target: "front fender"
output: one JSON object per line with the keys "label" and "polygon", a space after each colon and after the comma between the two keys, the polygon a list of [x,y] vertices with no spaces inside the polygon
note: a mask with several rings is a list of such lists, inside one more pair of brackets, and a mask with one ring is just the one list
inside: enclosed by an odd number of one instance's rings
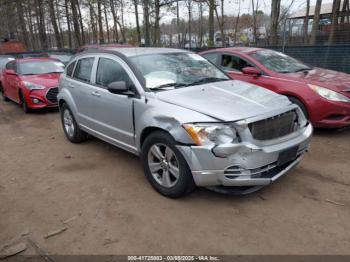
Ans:
{"label": "front fender", "polygon": [[193,111],[188,109],[154,99],[141,98],[134,102],[135,126],[135,144],[139,151],[141,150],[141,138],[144,131],[149,128],[154,128],[163,130],[167,132],[178,142],[182,144],[194,144],[192,139],[182,126],[182,124],[192,122],[210,122],[215,121],[213,118]]}

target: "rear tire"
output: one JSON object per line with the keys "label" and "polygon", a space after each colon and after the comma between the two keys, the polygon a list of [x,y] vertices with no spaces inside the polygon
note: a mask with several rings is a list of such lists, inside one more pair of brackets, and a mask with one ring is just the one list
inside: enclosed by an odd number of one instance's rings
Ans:
{"label": "rear tire", "polygon": [[304,114],[307,120],[308,118],[309,120],[309,115],[307,110],[305,106],[299,99],[294,97],[288,96],[288,99],[294,104],[298,105]]}
{"label": "rear tire", "polygon": [[81,130],[74,117],[70,109],[66,103],[64,103],[61,107],[60,109],[62,126],[65,134],[68,140],[73,143],[80,143],[87,140],[87,134],[82,130]]}
{"label": "rear tire", "polygon": [[156,131],[148,136],[145,140],[142,146],[142,160],[146,177],[156,191],[167,197],[174,198],[178,198],[186,195],[190,193],[195,189],[195,185],[190,168],[183,156],[177,148],[175,140],[168,134],[162,131]]}

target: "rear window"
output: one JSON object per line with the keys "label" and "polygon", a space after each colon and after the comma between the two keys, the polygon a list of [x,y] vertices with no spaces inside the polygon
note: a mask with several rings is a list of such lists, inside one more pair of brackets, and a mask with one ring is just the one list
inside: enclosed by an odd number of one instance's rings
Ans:
{"label": "rear window", "polygon": [[78,61],[76,67],[74,71],[73,77],[79,80],[86,82],[90,82],[91,74],[94,61],[95,58],[94,57],[91,57],[87,58],[83,58],[79,60]]}

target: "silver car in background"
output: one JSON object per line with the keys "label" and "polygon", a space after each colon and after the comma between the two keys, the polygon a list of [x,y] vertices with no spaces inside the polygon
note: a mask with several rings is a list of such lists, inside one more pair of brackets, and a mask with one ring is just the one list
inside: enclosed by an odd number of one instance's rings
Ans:
{"label": "silver car in background", "polygon": [[291,103],[287,98],[260,87],[243,82],[229,79],[225,74],[201,56],[182,50],[159,48],[119,48],[81,53],[72,59],[61,77],[58,98],[64,132],[71,142],[78,143],[85,140],[89,134],[137,155],[141,156],[146,177],[154,188],[160,193],[169,197],[180,197],[190,192],[197,186],[209,187],[218,191],[230,191],[242,193],[249,193],[269,184],[297,165],[308,148],[313,129],[302,113],[299,107]]}

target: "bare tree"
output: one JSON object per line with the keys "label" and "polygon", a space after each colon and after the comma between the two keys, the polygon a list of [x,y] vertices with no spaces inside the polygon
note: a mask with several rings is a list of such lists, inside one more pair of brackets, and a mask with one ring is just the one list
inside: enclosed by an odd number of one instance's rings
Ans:
{"label": "bare tree", "polygon": [[57,24],[57,20],[56,18],[54,2],[51,0],[48,1],[49,5],[49,10],[51,21],[54,31],[55,36],[56,44],[58,48],[62,48],[62,44],[59,29]]}
{"label": "bare tree", "polygon": [[85,41],[85,35],[83,21],[81,10],[79,2],[79,0],[76,0],[76,4],[78,13],[79,24],[81,33],[81,42],[84,43],[85,43],[86,39]]}
{"label": "bare tree", "polygon": [[150,29],[149,12],[149,0],[143,0],[143,4],[144,18],[144,30],[145,46],[150,46]]}
{"label": "bare tree", "polygon": [[107,37],[107,42],[110,42],[110,35],[108,21],[107,9],[108,7],[107,0],[105,0],[104,3],[104,14],[106,27]]}
{"label": "bare tree", "polygon": [[316,5],[314,12],[314,14],[312,28],[310,40],[310,44],[313,45],[316,43],[316,36],[317,32],[319,29],[320,12],[322,3],[322,0],[317,0]]}
{"label": "bare tree", "polygon": [[238,12],[235,23],[234,41],[234,45],[236,45],[237,40],[238,26],[240,17],[241,5],[241,1],[238,1]]}
{"label": "bare tree", "polygon": [[76,0],[70,0],[72,13],[72,18],[73,22],[74,32],[76,44],[78,46],[82,45],[81,44],[80,28],[78,15],[76,3]]}
{"label": "bare tree", "polygon": [[306,0],[306,11],[304,21],[303,29],[304,39],[304,43],[307,43],[308,41],[308,26],[309,18],[310,4],[310,0]]}
{"label": "bare tree", "polygon": [[19,21],[19,25],[21,29],[22,39],[23,39],[26,46],[29,47],[29,40],[27,32],[26,24],[24,20],[23,2],[23,0],[16,0],[17,13]]}
{"label": "bare tree", "polygon": [[349,22],[350,14],[350,1],[348,0],[344,0],[343,3],[342,8],[341,23],[345,23],[345,17],[347,17],[347,21],[349,24],[350,20]]}
{"label": "bare tree", "polygon": [[225,22],[224,17],[224,0],[221,0],[221,20],[217,9],[217,5],[215,3],[214,9],[216,16],[220,31],[220,33],[222,41],[222,46],[223,46],[227,45],[225,43],[226,38],[225,40],[224,27]]}
{"label": "bare tree", "polygon": [[338,24],[339,17],[340,5],[341,1],[339,0],[335,0],[333,1],[332,12],[332,18],[331,29],[328,42],[330,43],[328,44],[333,44],[334,42],[334,37],[336,28]]}
{"label": "bare tree", "polygon": [[215,31],[214,22],[214,11],[216,7],[216,5],[215,0],[208,0],[209,10],[209,41],[208,46],[212,47],[213,45],[214,47],[214,35]]}
{"label": "bare tree", "polygon": [[116,42],[119,42],[118,24],[117,12],[116,12],[114,0],[110,0],[111,14],[112,12],[113,20],[114,34],[114,38]]}
{"label": "bare tree", "polygon": [[139,19],[138,5],[138,3],[139,5],[138,0],[133,0],[134,7],[135,13],[136,28],[137,34],[137,39],[139,46],[141,43],[141,33]]}
{"label": "bare tree", "polygon": [[68,0],[65,0],[65,7],[66,21],[68,33],[68,42],[69,48],[72,48],[72,39],[71,34],[70,17],[68,4]]}
{"label": "bare tree", "polygon": [[281,0],[272,0],[271,3],[271,13],[270,32],[270,42],[272,45],[276,45],[278,42],[278,25],[280,12],[280,8]]}
{"label": "bare tree", "polygon": [[99,43],[102,44],[104,43],[104,35],[103,31],[102,16],[101,1],[103,0],[97,0],[97,6],[98,14],[97,14],[99,30]]}

